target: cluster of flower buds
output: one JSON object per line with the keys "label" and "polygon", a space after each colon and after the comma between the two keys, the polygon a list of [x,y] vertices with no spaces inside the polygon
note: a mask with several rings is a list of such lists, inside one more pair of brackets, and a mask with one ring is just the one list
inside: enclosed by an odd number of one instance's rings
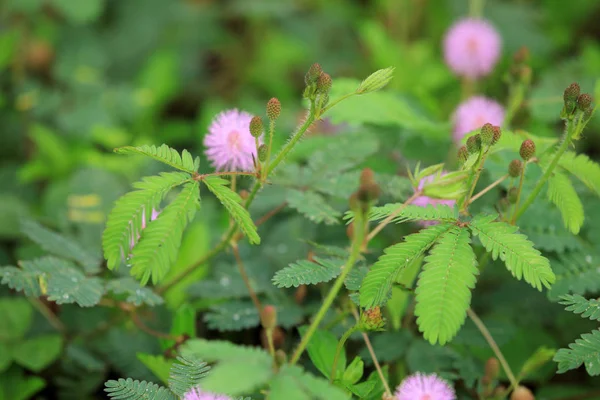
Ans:
{"label": "cluster of flower buds", "polygon": [[308,99],[312,102],[316,102],[318,108],[320,109],[326,106],[329,101],[329,92],[332,86],[332,79],[330,75],[323,71],[322,67],[318,63],[314,63],[309,69],[305,76],[306,87],[304,93],[304,97]]}
{"label": "cluster of flower buds", "polygon": [[561,117],[566,120],[571,120],[577,117],[582,117],[584,123],[587,123],[591,117],[594,109],[592,96],[586,93],[580,94],[580,87],[577,83],[573,83],[565,89],[563,96],[564,102],[563,109],[561,113]]}
{"label": "cluster of flower buds", "polygon": [[489,123],[485,123],[480,129],[480,133],[471,136],[467,139],[466,146],[459,147],[458,154],[458,159],[461,164],[465,163],[470,155],[479,153],[482,149],[486,150],[497,143],[500,139],[501,135],[501,129],[499,126],[495,126]]}
{"label": "cluster of flower buds", "polygon": [[385,325],[385,320],[382,315],[381,310],[379,306],[372,307],[374,308],[364,310],[361,314],[360,319],[360,326],[361,330],[366,331],[380,331],[384,329]]}

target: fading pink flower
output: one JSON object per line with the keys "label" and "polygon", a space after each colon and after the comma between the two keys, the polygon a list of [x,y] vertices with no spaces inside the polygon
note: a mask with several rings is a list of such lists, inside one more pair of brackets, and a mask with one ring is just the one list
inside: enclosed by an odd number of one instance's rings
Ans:
{"label": "fading pink flower", "polygon": [[[421,207],[425,207],[431,205],[435,207],[438,205],[445,205],[453,207],[457,201],[448,199],[441,199],[433,198],[426,196],[419,196],[413,200],[412,204]],[[421,179],[418,186],[417,191],[421,191],[427,182],[428,183],[433,182],[437,175],[433,174],[425,177]],[[418,221],[420,225],[425,227],[435,225],[439,222],[435,221]],[[442,172],[440,176],[446,175],[446,172]]]}
{"label": "fading pink flower", "polygon": [[458,21],[450,27],[445,36],[443,45],[445,61],[452,71],[458,75],[466,78],[475,79],[489,74],[497,62],[501,51],[501,37],[492,25],[487,20],[467,18]]}
{"label": "fading pink flower", "polygon": [[443,380],[435,374],[426,375],[421,373],[416,373],[404,379],[403,381],[396,390],[395,395],[396,400],[455,400],[456,396],[454,390],[447,381]]}
{"label": "fading pink flower", "polygon": [[[234,109],[222,112],[215,117],[210,126],[208,134],[204,137],[204,144],[206,148],[205,153],[215,169],[221,171],[252,171],[254,167],[253,162],[253,156],[256,157],[256,149],[255,138],[250,134],[249,125],[253,116],[246,112]],[[262,144],[262,138],[258,141]]]}
{"label": "fading pink flower", "polygon": [[[132,230],[132,234],[130,238],[130,249],[131,251],[139,239],[141,235],[141,231],[146,228],[147,223],[146,222],[145,211],[143,211],[142,215],[142,219],[141,228],[140,232],[136,232],[135,230]],[[161,212],[154,209],[152,209],[151,215],[150,217],[150,221],[153,221],[157,219],[160,213]]]}
{"label": "fading pink flower", "polygon": [[459,143],[466,134],[474,130],[480,129],[486,122],[496,126],[502,126],[505,115],[505,111],[502,105],[491,99],[481,96],[474,96],[461,103],[454,112],[452,118],[454,128],[453,131],[453,137],[456,143]]}
{"label": "fading pink flower", "polygon": [[196,387],[185,393],[183,400],[231,400],[230,396],[220,395],[203,391],[198,387]]}

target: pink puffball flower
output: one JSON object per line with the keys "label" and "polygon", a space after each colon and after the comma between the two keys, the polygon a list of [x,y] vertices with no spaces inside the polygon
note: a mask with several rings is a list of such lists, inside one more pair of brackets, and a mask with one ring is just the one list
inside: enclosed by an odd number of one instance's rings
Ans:
{"label": "pink puffball flower", "polygon": [[396,400],[455,400],[456,398],[454,390],[449,383],[439,377],[435,374],[426,375],[420,373],[416,373],[404,379],[402,383],[398,387],[395,393]]}
{"label": "pink puffball flower", "polygon": [[502,126],[505,116],[505,111],[502,105],[491,99],[481,96],[475,96],[468,99],[459,105],[454,112],[452,117],[453,127],[453,137],[456,143],[459,143],[466,134],[474,130],[480,129],[484,124],[489,123],[496,126]]}
{"label": "pink puffball flower", "polygon": [[458,21],[450,27],[445,36],[443,46],[445,62],[456,75],[471,79],[475,79],[488,75],[492,70],[499,58],[501,50],[501,37],[493,26],[487,20],[467,18]]}
{"label": "pink puffball flower", "polygon": [[220,395],[208,392],[202,391],[199,387],[193,388],[189,391],[183,396],[183,400],[233,400],[229,397],[224,395]]}
{"label": "pink puffball flower", "polygon": [[[417,197],[413,200],[412,204],[420,207],[425,207],[431,205],[435,207],[438,205],[445,205],[453,207],[457,201],[449,199],[439,199],[421,195]],[[421,179],[418,186],[417,191],[421,191],[426,183],[433,182],[436,176],[435,174],[424,177]],[[421,221],[417,222],[422,226],[425,227],[434,225],[438,223],[437,221]],[[441,176],[445,175],[446,173],[442,171]]]}
{"label": "pink puffball flower", "polygon": [[[254,170],[253,157],[257,159],[255,139],[250,132],[249,127],[252,115],[246,112],[234,109],[222,112],[215,117],[210,125],[208,134],[204,137],[204,144],[206,148],[205,153],[214,168],[219,171],[250,171]],[[258,143],[262,143],[261,139]]]}

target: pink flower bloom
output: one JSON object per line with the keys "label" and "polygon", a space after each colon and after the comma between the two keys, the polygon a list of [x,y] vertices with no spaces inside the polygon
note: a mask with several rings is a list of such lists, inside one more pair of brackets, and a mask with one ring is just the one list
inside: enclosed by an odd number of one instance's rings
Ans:
{"label": "pink flower bloom", "polygon": [[[424,207],[431,205],[435,207],[438,205],[446,205],[452,207],[454,206],[456,202],[455,200],[440,199],[433,198],[426,196],[419,196],[413,200],[412,204],[417,206]],[[421,191],[426,183],[433,182],[436,176],[436,174],[430,175],[423,178],[419,181],[418,191]],[[418,221],[420,225],[425,227],[434,225],[438,223],[437,221]],[[446,175],[446,172],[442,172],[440,176]]]}
{"label": "pink flower bloom", "polygon": [[445,36],[443,45],[444,49],[444,57],[447,64],[453,72],[460,76],[472,79],[482,77],[490,73],[498,60],[501,50],[501,38],[493,26],[485,20],[468,18],[460,20],[450,27]]}
{"label": "pink flower bloom", "polygon": [[461,103],[454,112],[452,118],[454,127],[453,132],[453,136],[456,143],[459,143],[466,134],[474,130],[480,129],[486,122],[496,126],[502,126],[505,115],[505,111],[502,105],[491,99],[481,96],[474,96]]}
{"label": "pink flower bloom", "polygon": [[249,113],[234,109],[222,112],[216,116],[209,128],[209,132],[204,139],[204,144],[206,148],[205,153],[215,169],[222,171],[252,171],[254,167],[253,162],[253,156],[256,157],[256,151],[255,138],[250,134],[249,125],[252,117]]}
{"label": "pink flower bloom", "polygon": [[436,374],[426,375],[419,373],[417,373],[404,379],[395,392],[395,396],[397,400],[455,400],[456,398],[453,388],[444,380],[438,377]]}
{"label": "pink flower bloom", "polygon": [[184,395],[183,400],[231,400],[231,398],[227,396],[202,391],[201,389],[197,387],[190,390]]}

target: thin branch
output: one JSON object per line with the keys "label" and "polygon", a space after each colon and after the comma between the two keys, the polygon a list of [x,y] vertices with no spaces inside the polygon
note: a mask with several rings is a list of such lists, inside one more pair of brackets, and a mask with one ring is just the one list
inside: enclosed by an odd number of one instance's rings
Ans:
{"label": "thin branch", "polygon": [[233,243],[232,246],[233,251],[240,274],[246,286],[253,303],[259,314],[259,316],[262,310],[262,306],[258,297],[252,286],[249,278],[240,255],[238,247],[236,243]]}
{"label": "thin branch", "polygon": [[211,176],[249,176],[256,177],[258,176],[256,172],[242,172],[226,171],[224,172],[216,172],[204,174],[198,174],[193,177],[193,179],[199,181]]}
{"label": "thin branch", "polygon": [[39,298],[27,297],[30,302],[48,321],[56,330],[62,333],[66,332],[66,327],[62,322],[46,304],[42,302]]}
{"label": "thin branch", "polygon": [[134,311],[130,313],[132,320],[137,327],[141,330],[155,337],[163,339],[178,341],[181,338],[177,335],[173,335],[159,332],[147,326],[141,319],[137,313]]}
{"label": "thin branch", "polygon": [[422,192],[421,191],[417,191],[400,206],[386,218],[382,221],[370,232],[366,238],[366,242],[368,243],[386,226],[408,205],[412,203],[417,197],[421,196]]}
{"label": "thin branch", "polygon": [[500,362],[508,378],[511,383],[511,387],[515,388],[518,386],[518,382],[513,373],[510,367],[498,346],[487,328],[481,320],[473,310],[470,307],[466,312],[477,327],[486,340]]}
{"label": "thin branch", "polygon": [[472,203],[476,200],[484,195],[492,189],[508,178],[509,174],[506,174],[498,179],[475,195],[468,201],[468,205]]}

